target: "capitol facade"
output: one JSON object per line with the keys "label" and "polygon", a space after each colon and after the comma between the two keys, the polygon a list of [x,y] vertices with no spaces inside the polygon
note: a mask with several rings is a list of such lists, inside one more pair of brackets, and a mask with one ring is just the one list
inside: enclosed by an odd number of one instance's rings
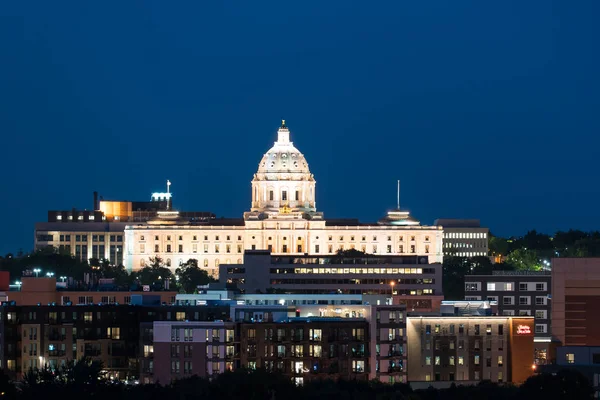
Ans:
{"label": "capitol facade", "polygon": [[124,266],[131,271],[139,270],[149,264],[151,258],[160,257],[168,267],[175,269],[190,259],[196,259],[200,267],[206,269],[213,276],[217,277],[220,264],[243,264],[245,250],[270,250],[273,255],[306,255],[327,257],[336,254],[338,250],[354,249],[370,254],[415,256],[424,258],[424,263],[442,263],[442,246],[443,230],[441,226],[423,226],[407,212],[396,208],[376,223],[366,224],[353,220],[329,221],[316,208],[316,181],[303,154],[296,148],[290,138],[290,131],[283,120],[274,144],[263,156],[251,183],[251,208],[243,214],[243,220],[226,223],[216,220],[206,223],[195,223],[180,217],[177,211],[169,210],[160,212],[157,218],[142,223],[127,225],[124,230]]}

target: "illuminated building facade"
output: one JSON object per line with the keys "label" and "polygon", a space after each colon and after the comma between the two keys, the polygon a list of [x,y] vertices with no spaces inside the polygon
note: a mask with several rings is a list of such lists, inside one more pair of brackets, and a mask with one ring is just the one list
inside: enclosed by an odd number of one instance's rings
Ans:
{"label": "illuminated building facade", "polygon": [[554,346],[552,342],[552,323],[551,314],[552,310],[551,291],[552,282],[550,273],[545,271],[494,271],[492,275],[471,275],[465,276],[465,300],[476,301],[482,300],[496,302],[499,316],[527,316],[534,317],[535,349],[535,364],[547,364],[553,359]]}
{"label": "illuminated building facade", "polygon": [[393,256],[372,256],[359,258],[328,256],[289,256],[271,255],[268,251],[260,250],[254,251],[248,250],[243,264],[235,265],[220,265],[219,279],[221,283],[237,288],[244,293],[267,293],[271,291],[282,293],[326,294],[332,293],[409,296],[429,296],[442,294],[442,264],[427,264],[427,257]]}
{"label": "illuminated building facade", "polygon": [[251,200],[250,211],[244,212],[243,219],[224,221],[215,220],[205,224],[191,222],[173,211],[159,213],[159,218],[142,223],[128,225],[125,229],[125,267],[130,270],[137,270],[148,264],[150,258],[158,256],[171,268],[176,268],[190,259],[197,259],[200,266],[207,269],[210,274],[218,276],[220,264],[242,264],[245,250],[269,250],[275,255],[293,255],[332,256],[339,250],[355,249],[369,254],[426,257],[429,263],[442,263],[442,240],[443,228],[439,226],[423,226],[407,212],[397,209],[390,212],[376,223],[363,224],[355,220],[327,221],[316,207],[316,182],[304,156],[290,140],[290,133],[284,121],[278,131],[278,137],[272,148],[265,153],[251,182]]}
{"label": "illuminated building facade", "polygon": [[434,225],[443,227],[444,231],[443,236],[443,254],[448,256],[469,257],[487,257],[489,249],[489,229],[481,226],[479,220],[469,219],[438,219],[434,221]]}
{"label": "illuminated building facade", "polygon": [[445,316],[433,317],[409,316],[407,320],[408,364],[408,378],[409,382],[424,382],[425,386],[455,382],[465,384],[470,384],[482,381],[521,383],[534,373],[533,362],[534,346],[533,317],[461,316]]}
{"label": "illuminated building facade", "polygon": [[[86,261],[90,259],[107,260],[116,265],[122,265],[124,261],[124,233],[126,225],[133,222],[144,222],[157,217],[160,212],[166,211],[171,205],[172,193],[153,193],[150,201],[110,201],[99,198],[97,192],[94,192],[93,211],[81,210],[49,211],[47,222],[36,223],[35,230],[34,248],[38,250],[49,248],[54,248],[71,254],[81,261]],[[181,217],[194,222],[209,222],[215,218],[214,214],[207,212],[180,212]]]}

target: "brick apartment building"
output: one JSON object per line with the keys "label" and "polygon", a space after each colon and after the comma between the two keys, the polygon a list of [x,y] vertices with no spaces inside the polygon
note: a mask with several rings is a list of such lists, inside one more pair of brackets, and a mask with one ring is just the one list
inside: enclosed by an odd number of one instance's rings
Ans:
{"label": "brick apartment building", "polygon": [[144,350],[139,348],[142,323],[151,323],[156,320],[171,321],[206,321],[228,318],[230,308],[226,305],[213,307],[107,305],[51,306],[21,306],[4,303],[0,308],[0,363],[11,379],[20,379],[29,369],[42,367],[46,365],[54,369],[70,360],[80,359],[85,356],[102,362],[110,377],[121,379],[130,379],[139,377],[138,361]]}

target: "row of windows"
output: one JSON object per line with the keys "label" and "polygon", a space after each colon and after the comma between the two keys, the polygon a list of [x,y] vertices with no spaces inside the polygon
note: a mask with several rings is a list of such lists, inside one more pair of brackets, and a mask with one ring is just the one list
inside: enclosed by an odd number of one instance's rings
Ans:
{"label": "row of windows", "polygon": [[486,239],[487,237],[487,233],[483,232],[461,232],[463,233],[455,232],[447,232],[445,233],[444,234],[444,238],[451,239]]}
{"label": "row of windows", "polygon": [[[166,241],[173,241],[173,235],[166,235]],[[214,237],[214,241],[221,241],[221,236],[216,234]],[[232,235],[226,235],[225,238],[226,241],[232,241]],[[198,241],[198,235],[192,235],[192,241]],[[155,235],[154,238],[155,242],[160,240],[160,235]],[[146,241],[145,235],[140,235],[140,241]],[[430,236],[425,236],[424,239],[425,242],[430,242]],[[204,234],[203,239],[205,241],[209,241],[209,236]],[[367,236],[362,236],[360,240],[364,242],[367,240]],[[397,238],[400,242],[404,241],[404,236],[400,236]],[[328,235],[328,241],[333,241],[333,235]],[[410,241],[416,241],[416,236],[410,236]],[[238,234],[237,238],[238,242],[242,240],[242,236]],[[178,240],[181,241],[183,240],[183,236],[178,234]],[[350,236],[350,241],[355,241],[355,235]],[[373,241],[377,241],[377,236],[373,235],[372,238]],[[296,240],[300,241],[304,240],[304,238],[299,236]],[[339,241],[344,241],[344,236],[339,236]],[[393,236],[387,236],[387,241],[391,241]],[[273,237],[268,237],[267,240],[269,241],[273,240]],[[287,240],[287,238],[283,236],[282,240]],[[318,235],[314,239],[319,240]]]}
{"label": "row of windows", "polygon": [[[481,375],[480,371],[476,370],[473,373],[473,379],[468,378],[468,372],[466,375],[464,371],[460,371],[458,381],[471,380],[477,381],[481,380]],[[456,377],[454,372],[451,372],[446,375],[442,376],[441,372],[436,372],[434,376],[436,381],[442,381],[442,377],[444,381],[455,381]],[[497,382],[503,382],[503,371],[498,371],[497,376]],[[486,379],[492,381],[492,371],[487,371],[486,375]],[[427,381],[431,381],[431,374],[426,374],[425,379]]]}
{"label": "row of windows", "polygon": [[[172,266],[172,261],[170,258],[166,258],[165,261],[165,266],[170,267]],[[203,266],[207,268],[210,267],[209,259],[204,259],[202,265]],[[221,265],[221,263],[220,259],[215,259],[214,262],[214,267],[217,268]],[[147,264],[145,259],[140,259],[140,267],[144,268]],[[228,258],[223,263],[228,265],[232,264],[232,260]],[[236,262],[238,264],[242,264],[242,259],[237,259]],[[182,266],[184,263],[183,259],[179,261],[179,266]]]}
{"label": "row of windows", "polygon": [[346,268],[319,268],[317,267],[313,268],[309,267],[307,268],[270,268],[270,273],[273,274],[346,274],[421,274],[435,274],[435,268]]}
{"label": "row of windows", "polygon": [[[232,253],[232,245],[226,244],[224,247],[224,253]],[[222,248],[220,244],[214,244],[214,253],[219,254]],[[167,244],[165,248],[165,253],[173,253],[173,248],[171,244]],[[139,249],[140,253],[142,254],[146,253],[146,245],[143,243],[141,243]],[[177,253],[184,253],[184,244],[179,244],[177,248]],[[198,244],[192,244],[191,251],[193,254],[198,252]],[[239,243],[236,247],[236,253],[241,254],[243,250],[243,246]],[[209,245],[204,243],[203,252],[205,253],[209,253]],[[156,244],[154,246],[154,252],[159,253],[160,251],[160,245]]]}
{"label": "row of windows", "polygon": [[[455,342],[451,339],[447,344],[443,343],[439,340],[436,340],[434,346],[435,350],[462,350],[466,351],[469,346],[465,347],[465,340],[458,340],[458,347],[455,346]],[[495,343],[498,345],[496,347],[498,351],[503,351],[504,347],[504,339],[499,339],[497,340],[490,338],[485,341],[485,345],[486,351],[492,351],[492,344]],[[473,350],[480,350],[480,340],[473,340]],[[431,343],[428,339],[425,342],[424,350],[431,350]]]}
{"label": "row of windows", "polygon": [[[456,333],[456,329],[455,324],[450,324],[447,326],[443,326],[443,328],[441,324],[435,324],[433,333],[437,335],[440,334],[446,334],[453,335]],[[474,331],[473,335],[481,335],[481,324],[473,324]],[[485,327],[485,332],[487,336],[492,335],[492,324],[487,324]],[[465,334],[465,324],[458,324],[458,334],[460,335]],[[497,327],[497,335],[504,335],[504,326],[500,323]],[[425,327],[425,334],[429,336],[432,332],[431,327],[428,323]]]}
{"label": "row of windows", "polygon": [[[232,236],[230,235],[225,235],[226,241],[231,241]],[[172,236],[170,235],[166,235],[166,241],[172,241]],[[160,240],[160,236],[155,234],[154,238],[155,242]],[[197,235],[193,235],[192,240],[194,241],[198,241],[198,237]],[[140,235],[140,241],[145,241],[145,235]],[[204,235],[204,241],[208,241],[209,240],[209,236],[208,235]],[[180,241],[184,240],[182,235],[178,235],[178,240]],[[242,236],[238,234],[237,238],[238,242],[242,240]],[[220,235],[216,235],[214,240],[219,241],[220,239]]]}
{"label": "row of windows", "polygon": [[487,253],[485,252],[448,252],[444,254],[446,254],[455,256],[460,257],[483,257],[487,256]]}
{"label": "row of windows", "polygon": [[[93,214],[89,214],[88,216],[88,220],[90,221],[94,221],[95,220],[95,216]],[[58,214],[57,213],[56,218],[58,221],[62,221],[63,220],[63,216],[60,214]],[[78,215],[77,218],[78,221],[83,221],[84,219],[84,215]],[[67,218],[70,221],[74,219],[73,216],[74,215],[68,215]],[[102,220],[106,220],[106,216],[102,216]],[[115,217],[116,220],[118,220],[118,217]]]}
{"label": "row of windows", "polygon": [[[387,279],[271,279],[272,284],[310,284],[321,285],[319,284],[328,285],[342,284],[373,285],[382,285],[393,286],[393,284],[416,285],[434,284],[434,279],[398,279],[391,281]],[[228,281],[231,280],[233,284],[236,278],[229,278]]]}
{"label": "row of windows", "polygon": [[[70,234],[62,234],[58,236],[60,242],[70,242],[73,235],[75,237],[75,242],[88,242],[88,235],[84,234],[72,235]],[[50,234],[40,234],[36,236],[38,241],[54,241],[54,235]],[[112,242],[123,242],[123,235],[108,235],[109,240]],[[105,235],[92,235],[92,242],[105,242]]]}
{"label": "row of windows", "polygon": [[[515,286],[514,282],[487,282],[486,287],[487,291],[514,291]],[[520,282],[519,285],[519,291],[546,291],[547,289],[547,283],[535,283],[535,290],[533,287],[533,283],[529,282]],[[465,291],[481,291],[482,289],[480,282],[465,282]]]}
{"label": "row of windows", "polygon": [[[464,365],[464,356],[450,356],[444,359],[444,366]],[[434,356],[434,365],[438,366],[442,365],[442,361],[441,356]],[[480,365],[480,355],[473,355],[473,365]],[[496,361],[498,367],[502,367],[504,365],[503,360],[503,356],[498,356]],[[486,367],[492,367],[492,357],[486,357],[485,362]],[[425,356],[425,365],[429,366],[432,365],[432,358],[429,356]]]}

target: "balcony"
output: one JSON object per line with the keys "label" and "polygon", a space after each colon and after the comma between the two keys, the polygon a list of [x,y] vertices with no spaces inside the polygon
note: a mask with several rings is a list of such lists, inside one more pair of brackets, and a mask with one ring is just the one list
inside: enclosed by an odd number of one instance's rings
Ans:
{"label": "balcony", "polygon": [[48,357],[63,357],[66,355],[66,351],[64,350],[54,350],[48,352]]}
{"label": "balcony", "polygon": [[48,337],[49,340],[56,341],[62,341],[66,340],[66,335],[64,335],[56,333],[50,333]]}
{"label": "balcony", "polygon": [[212,341],[215,342],[220,342],[220,337],[218,336],[213,336]]}
{"label": "balcony", "polygon": [[97,349],[86,349],[84,352],[84,356],[89,357],[97,357],[101,355],[101,350]]}
{"label": "balcony", "polygon": [[403,355],[401,352],[397,351],[389,351],[387,357],[399,357]]}

